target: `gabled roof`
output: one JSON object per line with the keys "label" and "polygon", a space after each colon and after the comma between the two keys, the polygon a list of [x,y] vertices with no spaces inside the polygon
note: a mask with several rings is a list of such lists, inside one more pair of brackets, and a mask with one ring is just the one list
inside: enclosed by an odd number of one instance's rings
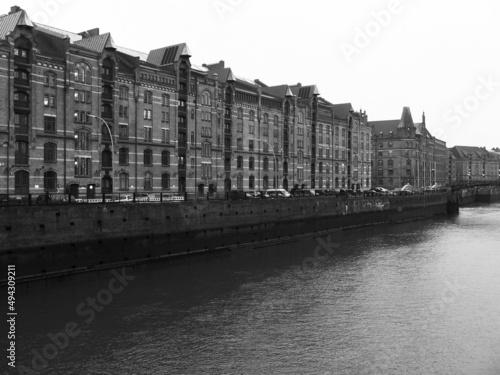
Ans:
{"label": "gabled roof", "polygon": [[280,98],[284,98],[289,94],[289,90],[290,90],[288,85],[281,85],[277,86],[265,87],[262,88],[262,92]]}
{"label": "gabled roof", "polygon": [[334,117],[342,120],[347,119],[347,118],[352,111],[354,111],[351,103],[343,103],[339,104],[333,104],[334,110]]}
{"label": "gabled roof", "polygon": [[121,52],[127,55],[134,57],[140,57],[138,58],[142,61],[147,62],[148,56],[148,54],[143,52],[137,51],[127,48],[119,46],[117,46],[117,51]]}
{"label": "gabled roof", "polygon": [[290,86],[295,95],[301,98],[305,99],[309,99],[316,95],[319,95],[319,91],[316,85],[309,85],[307,86],[298,85],[294,86]]}
{"label": "gabled roof", "polygon": [[481,158],[485,157],[492,158],[497,158],[496,154],[485,149],[486,148],[472,146],[455,146],[449,149],[450,153],[457,158],[468,158],[471,153],[473,158]]}
{"label": "gabled roof", "polygon": [[75,45],[79,46],[98,52],[103,52],[103,50],[108,48],[115,49],[117,48],[112,38],[110,33],[103,34],[84,38],[78,41],[74,42]]}
{"label": "gabled roof", "polygon": [[369,125],[374,127],[372,131],[374,135],[376,134],[378,135],[381,131],[385,134],[389,134],[391,131],[395,133],[397,131],[400,120],[384,120],[380,121],[369,121]]}
{"label": "gabled roof", "polygon": [[146,61],[152,64],[159,66],[171,64],[179,60],[181,56],[191,57],[190,51],[186,43],[183,43],[175,45],[159,48],[160,49],[151,50]]}
{"label": "gabled roof", "polygon": [[18,12],[2,16],[1,15],[0,22],[0,39],[5,39],[7,35],[13,31],[17,27],[15,26],[21,25],[30,27],[34,27],[34,25],[29,18],[27,14],[24,10],[20,9]]}
{"label": "gabled roof", "polygon": [[81,40],[82,36],[78,34],[71,32],[63,30],[50,26],[37,23],[35,25],[36,29],[55,36],[62,38],[69,37],[71,43],[75,44],[74,43]]}

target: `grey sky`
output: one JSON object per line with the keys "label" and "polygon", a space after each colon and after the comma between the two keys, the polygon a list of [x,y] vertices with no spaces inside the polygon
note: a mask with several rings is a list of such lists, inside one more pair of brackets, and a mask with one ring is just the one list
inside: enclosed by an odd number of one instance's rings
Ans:
{"label": "grey sky", "polygon": [[101,32],[111,32],[116,44],[144,52],[167,45],[186,42],[191,50],[193,64],[212,63],[223,59],[238,76],[260,80],[269,85],[288,83],[317,84],[322,96],[335,103],[351,102],[355,108],[366,110],[370,120],[398,119],[404,106],[410,106],[415,122],[421,121],[421,113],[425,110],[427,125],[433,134],[447,141],[448,146],[461,145],[500,147],[500,113],[497,109],[500,97],[500,46],[498,40],[500,33],[500,2],[492,0],[460,1],[402,0],[398,1],[374,0],[349,1],[325,0],[203,0],[123,1],[19,0],[3,6],[3,13],[8,12],[10,5],[18,5],[27,11],[32,20],[75,32],[99,27]]}

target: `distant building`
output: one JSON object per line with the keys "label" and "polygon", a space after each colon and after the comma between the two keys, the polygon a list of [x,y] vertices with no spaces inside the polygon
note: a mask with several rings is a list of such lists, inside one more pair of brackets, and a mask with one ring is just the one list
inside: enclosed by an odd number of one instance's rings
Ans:
{"label": "distant building", "polygon": [[372,174],[372,185],[384,187],[388,189],[400,188],[406,184],[410,184],[417,188],[439,184],[447,184],[448,172],[446,143],[432,136],[426,127],[425,115],[422,115],[422,123],[414,123],[409,107],[404,107],[400,120],[370,121],[369,124],[372,128],[373,135],[372,140],[372,159],[373,163]]}
{"label": "distant building", "polygon": [[455,146],[448,149],[450,174],[449,176],[451,184],[469,182],[500,181],[500,156],[498,152],[492,151],[488,151],[485,147],[463,146]]}

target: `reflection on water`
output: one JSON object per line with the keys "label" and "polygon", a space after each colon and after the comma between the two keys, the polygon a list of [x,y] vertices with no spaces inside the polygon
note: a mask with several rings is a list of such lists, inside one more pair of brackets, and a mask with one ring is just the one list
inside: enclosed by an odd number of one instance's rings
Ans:
{"label": "reflection on water", "polygon": [[[40,373],[53,374],[500,374],[500,204],[462,209],[460,216],[391,226],[383,226],[361,231],[336,232],[324,237],[303,239],[278,246],[212,257],[179,261],[174,264],[155,264],[125,271],[134,278],[119,293],[109,293],[111,275],[88,282],[74,282],[55,287],[48,291],[35,291],[18,297],[18,361],[29,367],[35,357],[43,366],[43,351],[52,341],[46,334],[63,331],[68,322],[74,322],[81,331],[51,358]],[[90,317],[89,308],[94,311],[95,318],[87,323]],[[85,309],[76,310],[83,302]]]}

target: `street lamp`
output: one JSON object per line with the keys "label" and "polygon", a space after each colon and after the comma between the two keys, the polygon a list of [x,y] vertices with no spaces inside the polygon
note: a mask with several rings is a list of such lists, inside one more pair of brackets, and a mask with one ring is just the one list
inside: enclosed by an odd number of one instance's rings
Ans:
{"label": "street lamp", "polygon": [[111,167],[112,179],[111,177],[112,186],[111,191],[112,195],[112,199],[114,199],[113,193],[114,187],[114,163],[113,158],[115,153],[114,151],[114,147],[113,136],[110,128],[107,122],[102,118],[98,116],[88,114],[90,115],[87,116],[91,117],[96,118],[102,121],[105,125],[109,133],[111,141],[111,150],[112,154],[111,161]]}
{"label": "street lamp", "polygon": [[274,176],[276,180],[275,181],[275,194],[277,195],[278,176],[277,176],[279,169],[275,152],[274,148],[268,141],[260,139],[254,139],[257,141],[261,141],[267,143],[271,148],[273,152],[275,164],[276,166],[275,176]]}

